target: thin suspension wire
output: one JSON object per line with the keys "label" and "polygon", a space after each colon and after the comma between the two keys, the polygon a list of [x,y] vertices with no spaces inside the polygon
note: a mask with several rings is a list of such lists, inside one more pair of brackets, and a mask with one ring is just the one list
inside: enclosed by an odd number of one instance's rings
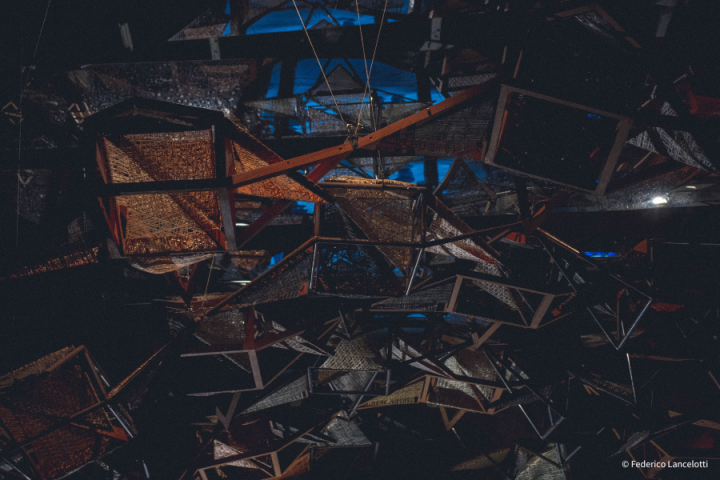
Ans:
{"label": "thin suspension wire", "polygon": [[[359,0],[355,0],[358,23],[360,35],[365,70],[366,76],[366,81],[369,81],[369,74],[367,62],[367,58],[364,46],[364,40],[361,22],[359,10]],[[360,119],[358,118],[358,124]],[[363,100],[364,103],[364,97]]]}
{"label": "thin suspension wire", "polygon": [[[20,205],[20,192],[21,180],[20,173],[21,169],[22,125],[23,118],[22,113],[22,105],[25,87],[25,80],[23,76],[22,60],[23,60],[23,22],[21,22],[20,43],[20,97],[18,103],[18,156],[17,179],[16,214],[16,234],[15,245],[17,246],[19,242],[19,227]],[[28,80],[32,71],[40,42],[52,0],[49,0],[44,15],[43,20],[27,75]]]}
{"label": "thin suspension wire", "polygon": [[213,256],[210,267],[204,295],[200,310],[202,310],[204,307],[207,296],[207,293],[211,277],[214,264],[215,256]]}
{"label": "thin suspension wire", "polygon": [[346,123],[340,110],[337,102],[324,71],[307,29],[305,24],[300,13],[297,5],[296,0],[292,0],[298,16],[304,31],[315,56],[317,62],[334,103],[339,116],[342,122]]}
{"label": "thin suspension wire", "polygon": [[32,59],[31,64],[34,64],[34,61],[36,57],[40,41],[44,28],[49,10],[52,0],[49,0],[46,9],[41,27],[36,45],[33,55]]}
{"label": "thin suspension wire", "polygon": [[[384,22],[385,14],[387,10],[388,0],[385,0],[385,2],[377,37],[376,39],[376,43],[374,48],[369,71],[367,77],[360,108],[356,125],[355,134],[357,134],[359,127],[365,99],[366,95],[367,96],[370,85],[370,78],[372,71],[375,59],[381,33]],[[374,125],[374,131],[377,131],[377,125]]]}

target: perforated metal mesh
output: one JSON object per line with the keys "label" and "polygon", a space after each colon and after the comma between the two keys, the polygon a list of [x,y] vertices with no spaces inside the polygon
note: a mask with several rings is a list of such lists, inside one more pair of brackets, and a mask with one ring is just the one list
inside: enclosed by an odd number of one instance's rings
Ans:
{"label": "perforated metal mesh", "polygon": [[195,331],[194,335],[211,345],[219,345],[228,344],[232,345],[243,344],[246,339],[246,331],[247,313],[240,309],[235,308],[230,310],[223,311],[213,316],[203,317],[199,323]]}
{"label": "perforated metal mesh", "polygon": [[488,454],[492,461],[484,454],[454,465],[450,470],[453,471],[475,470],[489,468],[494,466],[493,460],[496,464],[501,464],[510,451],[507,447],[506,449],[502,449],[493,451]]}
{"label": "perforated metal mesh", "polygon": [[328,353],[305,339],[301,336],[297,335],[286,339],[282,342],[290,349],[302,353],[325,356],[329,355]]}
{"label": "perforated metal mesh", "polygon": [[[368,94],[364,98],[364,102],[362,93],[337,94],[335,85],[332,78],[328,78],[335,94],[334,100],[329,96],[318,96],[312,97],[312,100],[318,103],[328,110],[336,111],[338,107],[346,121],[354,123],[358,118],[358,114],[360,114],[360,124],[369,127],[374,126],[381,127],[403,119],[427,106],[423,103],[415,102],[393,103],[383,104],[379,118],[374,119],[371,117],[370,100]],[[312,111],[319,111],[312,107],[307,110],[312,116]],[[341,123],[337,122],[338,131],[341,131]],[[335,100],[339,106],[335,106]],[[378,121],[377,126],[374,122]],[[361,86],[358,90],[362,90]],[[324,88],[324,81],[322,85]]]}
{"label": "perforated metal mesh", "polygon": [[382,257],[373,247],[365,247],[349,245],[343,245],[321,244],[321,259],[316,290],[320,293],[326,293],[345,296],[360,297],[375,297],[396,295],[399,291],[399,286],[395,280],[395,275]]}
{"label": "perforated metal mesh", "polygon": [[422,394],[425,382],[424,381],[420,381],[401,388],[387,396],[380,396],[363,403],[358,409],[396,405],[411,404],[415,404],[419,402]]}
{"label": "perforated metal mesh", "polygon": [[479,317],[486,320],[498,320],[510,323],[525,324],[519,314],[519,308],[509,288],[489,282],[478,280],[465,280],[462,285],[455,311],[462,314]]}
{"label": "perforated metal mesh", "polygon": [[52,353],[0,377],[0,388],[4,388],[11,385],[16,381],[31,375],[38,375],[45,371],[74,350],[75,346],[69,346]]}
{"label": "perforated metal mesh", "polygon": [[[148,194],[116,197],[117,206],[126,218],[124,252],[129,255],[192,251],[215,249],[219,247],[209,233],[220,237],[220,211],[216,192],[209,191],[168,194]],[[213,178],[215,174],[211,134],[207,131],[174,133],[117,136],[104,142],[109,177],[115,183]]]}
{"label": "perforated metal mesh", "polygon": [[11,273],[6,277],[0,277],[0,281],[6,278],[18,278],[54,271],[62,270],[68,268],[98,263],[98,259],[99,247],[92,248],[80,248],[60,256],[54,257],[33,265],[21,268]]}
{"label": "perforated metal mesh", "polygon": [[[518,453],[516,461],[517,475],[515,480],[564,480],[566,476],[563,470],[542,459],[537,456],[531,456],[521,449]],[[560,445],[550,444],[544,451],[540,452],[543,456],[559,465],[562,460],[558,454],[557,448],[559,448],[562,455],[568,455],[564,445]]]}
{"label": "perforated metal mesh", "polygon": [[[411,156],[383,156],[382,161],[382,177],[386,179],[409,164],[419,159],[419,157]],[[344,160],[359,169],[358,170],[363,171],[372,176],[374,172],[374,165],[378,160],[373,157],[357,157]],[[332,171],[330,176],[336,177],[343,176],[360,176],[348,168],[343,168],[341,164]]]}
{"label": "perforated metal mesh", "polygon": [[[236,130],[233,134],[234,139],[232,143],[234,156],[235,174],[248,172],[269,165],[283,161],[284,160],[260,142],[243,128],[239,123],[233,122]],[[310,202],[324,202],[321,198],[286,175],[282,175],[234,189],[237,193],[265,197]]]}
{"label": "perforated metal mesh", "polygon": [[307,293],[312,259],[312,246],[306,250],[285,259],[272,270],[246,287],[238,298],[238,305],[246,306],[296,298]]}
{"label": "perforated metal mesh", "polygon": [[342,209],[333,204],[326,204],[321,207],[322,218],[320,226],[322,235],[327,237],[336,238],[365,239],[366,237],[362,231]]}
{"label": "perforated metal mesh", "polygon": [[335,355],[331,356],[322,364],[321,368],[327,369],[344,370],[365,370],[384,371],[384,364],[375,345],[368,336],[363,336],[350,341],[342,339],[335,349]]}
{"label": "perforated metal mesh", "polygon": [[591,10],[574,16],[573,19],[591,32],[602,37],[606,40],[617,44],[620,41],[616,39],[617,32],[596,10]]}
{"label": "perforated metal mesh", "polygon": [[[221,460],[225,458],[237,455],[242,454],[244,449],[239,449],[231,447],[215,439],[213,445],[214,460]],[[257,469],[258,467],[250,460],[237,460],[226,464],[228,466]]]}
{"label": "perforated metal mesh", "polygon": [[97,263],[100,249],[97,245],[97,240],[94,236],[92,223],[87,215],[84,213],[67,224],[67,234],[66,241],[53,239],[53,244],[48,247],[39,256],[31,258],[21,257],[16,260],[25,260],[26,264],[7,272],[0,271],[0,280],[7,278],[19,278],[52,271],[56,271],[68,268]]}
{"label": "perforated metal mesh", "polygon": [[706,154],[699,146],[693,136],[689,132],[679,131],[668,131],[659,127],[649,127],[647,130],[628,140],[629,144],[636,146],[645,150],[664,155],[684,164],[694,167],[712,171],[712,164]]}
{"label": "perforated metal mesh", "polygon": [[[308,341],[300,335],[296,335],[286,338],[280,342],[272,344],[271,347],[288,350],[288,349],[303,353],[325,356],[329,355],[328,352]],[[272,321],[270,326],[265,324],[265,333],[271,333],[275,334],[287,331],[286,328],[274,321]]]}
{"label": "perforated metal mesh", "polygon": [[[497,261],[489,252],[490,248],[479,236],[474,239],[466,239],[442,245],[426,248],[430,252],[448,255],[476,262],[475,271],[497,276],[503,276]],[[474,231],[437,198],[431,208],[436,212],[430,220],[425,239],[429,241],[445,239],[469,233]]]}
{"label": "perforated metal mesh", "polygon": [[[244,345],[246,338],[246,331],[247,313],[241,309],[235,308],[209,317],[204,317],[198,326],[194,334],[199,340],[208,345]],[[247,353],[236,353],[232,354],[224,354],[223,356],[239,367],[247,372],[252,372],[252,367]]]}
{"label": "perforated metal mesh", "polygon": [[485,413],[480,404],[477,397],[478,394],[466,383],[450,379],[442,378],[438,378],[436,384],[429,389],[427,403],[430,405],[442,406],[448,408],[455,408],[478,413]]}
{"label": "perforated metal mesh", "polygon": [[441,186],[442,190],[439,195],[443,202],[456,214],[460,216],[465,216],[480,215],[484,213],[490,198],[489,194],[482,188],[479,180],[475,174],[470,170],[462,159],[458,159],[454,161],[463,165],[454,166],[454,164]]}
{"label": "perforated metal mesh", "polygon": [[[374,372],[361,370],[354,370],[348,372],[329,382],[329,385],[332,390],[342,392],[363,391],[368,384],[369,381],[373,378]],[[360,395],[349,395],[353,400],[357,399]]]}
{"label": "perforated metal mesh", "polygon": [[170,132],[143,134],[133,134],[109,137],[108,160],[113,183],[151,181],[143,178],[137,178],[135,170],[122,156],[117,154],[115,148],[120,150],[143,170],[155,180],[207,179],[215,177],[214,147],[211,130],[197,130],[199,131]]}
{"label": "perforated metal mesh", "polygon": [[134,267],[149,273],[160,274],[169,273],[197,263],[210,258],[214,255],[212,254],[190,254],[188,255],[161,255],[149,257],[135,256],[130,255],[126,257],[129,263]]}
{"label": "perforated metal mesh", "polygon": [[335,417],[328,425],[323,432],[334,439],[336,448],[343,447],[362,447],[371,446],[372,442],[364,435],[354,420],[347,420]]}
{"label": "perforated metal mesh", "polygon": [[[6,401],[0,407],[0,419],[16,441],[20,442],[38,435],[57,424],[60,419],[70,417],[100,401],[99,397],[88,376],[78,364],[70,361],[54,371],[36,379],[26,378],[15,383],[13,390],[3,395]],[[37,469],[43,479],[57,478],[103,454],[111,443],[108,436],[96,434],[92,428],[112,433],[113,427],[105,411],[100,408],[77,419],[75,423],[89,428],[73,425],[67,425],[33,441],[30,445],[37,460]],[[19,371],[23,373],[38,372],[62,353],[67,354],[66,349]]]}
{"label": "perforated metal mesh", "polygon": [[[331,195],[335,198],[337,203],[362,230],[370,240],[379,241],[394,241],[408,243],[419,242],[421,225],[419,219],[419,213],[416,208],[417,192],[395,189],[389,190],[370,188],[334,187],[329,180],[325,185]],[[412,248],[400,247],[380,247],[380,249],[396,267],[403,271],[408,271],[412,264],[415,253]],[[379,183],[373,180],[360,179],[356,177],[341,177],[330,180],[363,185],[374,185]],[[400,182],[387,183],[387,185],[403,187],[413,185]]]}
{"label": "perforated metal mesh", "polygon": [[392,310],[419,311],[433,312],[434,311],[442,311],[449,302],[451,297],[454,286],[454,281],[448,281],[439,285],[415,292],[407,296],[402,296],[390,299],[374,305],[372,308]]}
{"label": "perforated metal mesh", "polygon": [[66,76],[81,93],[82,98],[88,106],[90,112],[97,112],[134,96],[153,99],[200,108],[221,110],[226,108],[233,111],[237,106],[242,87],[254,78],[255,63],[253,59],[230,59],[226,60],[211,60],[171,62],[140,62],[86,65],[81,69],[69,71]]}
{"label": "perforated metal mesh", "polygon": [[169,39],[169,41],[174,41],[204,39],[221,36],[229,20],[228,15],[216,15],[212,13],[211,9],[208,9],[179,32]]}
{"label": "perforated metal mesh", "polygon": [[[137,195],[117,198],[117,205],[126,212],[126,236],[124,244],[124,252],[129,255],[191,251],[217,249],[218,245],[203,228],[202,224],[209,220],[201,214],[194,218],[190,213],[194,204],[186,201],[191,194],[156,194],[154,195]],[[202,195],[201,200],[210,200],[209,207],[218,206],[212,192],[212,196]],[[213,230],[219,230],[219,226],[215,224],[209,227]],[[183,206],[190,207],[186,211]]]}
{"label": "perforated metal mesh", "polygon": [[480,160],[480,154],[483,142],[487,139],[488,131],[492,123],[493,115],[497,101],[480,98],[469,101],[463,108],[437,117],[422,125],[408,128],[385,139],[378,145],[378,149],[393,152],[401,152],[410,154],[431,155],[442,157],[455,157]]}
{"label": "perforated metal mesh", "polygon": [[[361,91],[365,84],[358,78],[353,75],[342,65],[338,65],[327,74],[327,82],[333,87],[333,93],[340,93],[344,91]],[[320,94],[329,95],[328,87],[326,82],[320,83],[315,91]]]}
{"label": "perforated metal mesh", "polygon": [[265,250],[245,250],[247,251],[229,252],[230,259],[233,265],[237,267],[241,271],[246,273],[253,270],[270,259],[271,256],[269,251]]}
{"label": "perforated metal mesh", "polygon": [[308,108],[307,111],[309,123],[309,133],[323,134],[340,133],[347,133],[347,124],[341,120],[339,116],[324,112],[314,108]]}
{"label": "perforated metal mesh", "polygon": [[304,399],[309,396],[307,380],[304,376],[279,389],[251,406],[241,413],[245,414],[266,409]]}
{"label": "perforated metal mesh", "polygon": [[[467,349],[463,349],[456,354],[445,361],[445,366],[456,375],[464,376],[477,379],[494,381],[498,379],[496,372],[485,355],[480,351],[474,351]],[[495,388],[480,385],[470,386],[466,384],[461,390],[475,399],[479,392],[486,400],[490,400],[495,392]],[[477,408],[476,404],[473,408]]]}

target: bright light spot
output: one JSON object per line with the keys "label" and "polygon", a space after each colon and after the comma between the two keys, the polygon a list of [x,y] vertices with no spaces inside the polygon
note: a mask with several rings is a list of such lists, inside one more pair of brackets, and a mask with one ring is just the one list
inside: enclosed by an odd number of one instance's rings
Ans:
{"label": "bright light spot", "polygon": [[668,202],[667,198],[661,196],[657,196],[652,199],[652,203],[656,205],[665,204]]}
{"label": "bright light spot", "polygon": [[691,189],[696,189],[697,187],[692,185],[688,185],[688,186],[685,187]]}
{"label": "bright light spot", "polygon": [[247,223],[235,223],[235,226],[238,227],[246,227],[250,225]]}

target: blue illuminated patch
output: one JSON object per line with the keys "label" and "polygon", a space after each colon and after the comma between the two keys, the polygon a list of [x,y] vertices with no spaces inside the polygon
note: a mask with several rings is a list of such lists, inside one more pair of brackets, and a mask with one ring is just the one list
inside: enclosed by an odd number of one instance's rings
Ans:
{"label": "blue illuminated patch", "polygon": [[582,252],[586,255],[590,257],[597,258],[601,258],[614,257],[618,256],[618,254],[614,252]]}
{"label": "blue illuminated patch", "polygon": [[315,204],[311,202],[297,201],[296,203],[298,207],[298,208],[302,209],[306,213],[314,213],[314,208]]}
{"label": "blue illuminated patch", "polygon": [[282,66],[282,61],[273,66],[271,77],[269,82],[268,89],[266,94],[266,98],[273,98],[277,97],[279,92],[280,78]]}
{"label": "blue illuminated patch", "polygon": [[282,252],[272,257],[270,263],[271,266],[276,264],[280,262],[283,258],[284,257],[284,253]]}

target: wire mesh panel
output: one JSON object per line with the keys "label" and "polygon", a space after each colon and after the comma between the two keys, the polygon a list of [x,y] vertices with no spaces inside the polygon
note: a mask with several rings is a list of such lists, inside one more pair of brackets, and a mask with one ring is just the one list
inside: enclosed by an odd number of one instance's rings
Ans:
{"label": "wire mesh panel", "polygon": [[267,409],[277,406],[305,399],[309,396],[307,378],[303,376],[278,389],[254,404],[241,413],[245,414]]}
{"label": "wire mesh panel", "polygon": [[246,325],[248,313],[244,310],[237,308],[221,312],[216,315],[208,317],[203,317],[199,323],[194,333],[195,336],[212,345],[220,345],[224,344],[233,345],[240,345],[246,342]]}
{"label": "wire mesh panel", "polygon": [[456,215],[463,216],[481,215],[488,210],[488,202],[494,202],[494,193],[489,187],[482,185],[478,178],[462,159],[456,159],[447,175],[440,186],[438,195],[441,199]]}
{"label": "wire mesh panel", "polygon": [[[530,456],[524,450],[520,450],[516,459],[517,480],[532,480],[541,478],[545,480],[561,480],[567,478],[563,469],[556,466],[562,464],[567,452],[564,445],[556,444],[551,444],[540,453],[546,458],[541,458],[536,455]],[[550,463],[547,459],[555,463]]]}
{"label": "wire mesh panel", "polygon": [[273,269],[244,288],[238,299],[238,307],[273,302],[295,298],[308,293],[312,260],[312,247],[284,259]]}
{"label": "wire mesh panel", "polygon": [[377,371],[384,370],[384,361],[381,356],[379,350],[379,346],[372,336],[368,335],[349,340],[342,339],[339,344],[335,347],[335,354],[331,356],[319,367],[323,369],[342,370],[356,370]]}
{"label": "wire mesh panel", "polygon": [[482,281],[463,281],[458,297],[458,302],[455,308],[455,312],[488,320],[503,321],[520,325],[529,325],[518,313],[520,308],[507,287]]}
{"label": "wire mesh panel", "polygon": [[[362,230],[370,240],[379,241],[411,243],[419,242],[421,233],[421,225],[417,201],[418,195],[415,191],[404,189],[415,185],[392,181],[379,182],[372,180],[366,180],[355,177],[340,177],[331,179],[324,185],[335,199],[338,205]],[[405,273],[411,268],[415,253],[412,248],[402,247],[380,247],[380,249],[396,267]],[[332,182],[343,183],[347,185],[335,187]],[[367,186],[374,186],[379,188],[362,188]]]}
{"label": "wire mesh panel", "polygon": [[180,255],[151,255],[146,257],[139,255],[129,255],[127,258],[128,262],[134,267],[149,273],[157,274],[161,274],[173,272],[183,268],[211,258],[214,254],[182,254]]}
{"label": "wire mesh panel", "polygon": [[[216,461],[229,457],[239,455],[246,452],[244,448],[233,448],[217,440],[213,440],[213,459]],[[259,469],[258,465],[251,460],[247,459],[248,460],[238,460],[232,461],[224,466],[238,467],[252,469]]]}
{"label": "wire mesh panel", "polygon": [[[378,377],[378,370],[361,370],[353,369],[347,370],[319,368],[308,368],[308,380],[312,394],[338,395],[345,394],[384,395],[386,387],[379,382],[385,378],[385,373],[383,372],[382,377]],[[372,380],[377,379],[377,382]]]}
{"label": "wire mesh panel", "polygon": [[[491,249],[479,235],[475,237],[435,246],[429,247],[425,251],[447,255],[478,263],[474,270],[496,276],[504,276],[497,259],[490,253]],[[432,197],[430,208],[432,214],[428,223],[426,235],[426,241],[432,241],[442,240],[470,233],[472,229],[461,219],[456,215],[436,197]]]}
{"label": "wire mesh panel", "polygon": [[0,416],[3,426],[16,443],[30,442],[26,450],[32,450],[33,466],[40,478],[49,479],[59,478],[101,456],[111,447],[111,439],[128,440],[123,432],[113,425],[106,409],[94,409],[75,418],[71,424],[57,428],[58,422],[76,415],[100,402],[102,393],[90,379],[87,371],[95,367],[84,365],[84,358],[72,354],[75,349],[69,347],[0,378],[0,388],[4,387]]}
{"label": "wire mesh panel", "polygon": [[403,131],[386,138],[379,143],[378,149],[390,153],[398,153],[414,155],[431,155],[441,157],[451,157],[481,160],[481,153],[492,123],[496,100],[482,96],[465,103],[462,108],[439,116],[419,126],[413,126]]}
{"label": "wire mesh panel", "polygon": [[362,431],[359,427],[357,421],[344,419],[337,416],[330,422],[323,432],[335,440],[334,448],[349,447],[367,447],[373,444]]}
{"label": "wire mesh panel", "polygon": [[[235,173],[240,174],[283,161],[284,160],[250,134],[238,122],[233,122],[234,130],[231,134]],[[310,202],[324,202],[320,197],[286,175],[281,175],[265,180],[245,185],[235,189],[236,193],[263,197]]]}
{"label": "wire mesh panel", "polygon": [[[638,132],[633,132],[627,143],[638,147],[644,150],[660,154],[687,165],[711,171],[715,168],[704,150],[700,147],[692,134],[685,131],[670,130],[659,127],[649,127]],[[654,97],[643,110],[663,115],[677,117],[677,113],[667,101]]]}
{"label": "wire mesh panel", "polygon": [[358,408],[358,410],[376,407],[381,407],[397,405],[406,405],[420,403],[425,385],[425,379],[422,379],[409,385],[402,387],[386,396],[379,396],[362,403]]}
{"label": "wire mesh panel", "polygon": [[193,208],[199,206],[214,210],[219,214],[216,196],[210,195],[197,196],[193,193],[137,195],[116,198],[118,205],[125,214],[126,223],[124,249],[125,253],[129,255],[210,250],[218,248],[217,244],[203,227],[207,226],[211,230],[219,231],[219,225],[211,220],[199,209]]}
{"label": "wire mesh panel", "polygon": [[[177,105],[140,98],[133,98],[88,117],[86,123],[89,129],[99,134],[97,146],[97,161],[106,184],[124,185],[120,188],[108,188],[110,198],[105,217],[122,253],[141,269],[154,273],[165,273],[179,269],[207,257],[192,257],[197,253],[235,248],[234,233],[233,195],[227,177],[284,161],[246,131],[243,126],[225,118],[220,112]],[[286,175],[240,187],[239,193],[282,199],[321,202],[322,198]],[[186,255],[184,259],[167,259],[173,253]],[[192,185],[197,185],[197,191],[187,191]]]}
{"label": "wire mesh panel", "polygon": [[443,311],[450,302],[455,284],[455,282],[449,280],[441,284],[411,293],[410,295],[391,298],[387,300],[373,305],[373,309],[383,310],[428,312]]}
{"label": "wire mesh panel", "polygon": [[318,252],[320,256],[317,285],[315,287],[317,292],[344,296],[361,297],[372,297],[391,296],[399,293],[400,288],[395,275],[382,256],[378,254],[374,247],[367,247],[348,245],[318,244]]}
{"label": "wire mesh panel", "polygon": [[[163,194],[148,194],[116,197],[115,201],[118,209],[124,217],[123,248],[126,256],[216,249],[221,227],[220,208],[216,191]],[[139,183],[155,181],[207,179],[215,177],[214,144],[209,130],[196,131],[116,136],[107,137],[102,143],[107,164],[108,180],[112,183]]]}
{"label": "wire mesh panel", "polygon": [[339,206],[329,203],[322,206],[321,213],[321,223],[320,221],[321,234],[326,237],[336,238],[365,239],[367,238],[363,232],[345,212]]}
{"label": "wire mesh panel", "polygon": [[501,464],[510,452],[509,448],[492,451],[487,454],[483,454],[468,460],[459,463],[451,467],[449,471],[457,471],[478,470],[493,467],[494,463]]}
{"label": "wire mesh panel", "polygon": [[0,269],[0,280],[25,277],[46,272],[62,270],[68,268],[97,263],[100,247],[96,246],[98,241],[93,225],[88,216],[84,213],[65,225],[58,225],[64,228],[51,237],[48,235],[51,244],[35,255],[23,256],[17,255],[13,262]]}
{"label": "wire mesh panel", "polygon": [[98,112],[134,96],[145,98],[151,98],[180,105],[187,105],[198,108],[223,110],[236,108],[242,87],[254,79],[255,75],[254,60],[239,59],[171,62],[143,62],[84,65],[83,68],[67,72],[67,78],[80,93],[90,112]]}
{"label": "wire mesh panel", "polygon": [[215,177],[214,143],[210,129],[193,131],[134,134],[107,137],[108,144],[108,165],[113,183],[150,181],[142,174],[146,174],[156,180],[206,179]]}
{"label": "wire mesh panel", "polygon": [[222,36],[229,20],[229,15],[216,14],[210,9],[208,9],[179,32],[169,39],[169,41],[177,41],[203,39]]}
{"label": "wire mesh panel", "polygon": [[450,379],[438,378],[436,383],[428,391],[427,404],[449,408],[454,408],[477,413],[487,413],[483,406],[487,399],[478,391],[466,383]]}
{"label": "wire mesh panel", "polygon": [[543,237],[542,241],[547,250],[551,254],[571,288],[578,293],[577,302],[580,306],[585,308],[615,348],[619,349],[631,335],[636,326],[652,303],[653,298],[617,277],[604,271],[583,254],[561,240],[542,230]]}

